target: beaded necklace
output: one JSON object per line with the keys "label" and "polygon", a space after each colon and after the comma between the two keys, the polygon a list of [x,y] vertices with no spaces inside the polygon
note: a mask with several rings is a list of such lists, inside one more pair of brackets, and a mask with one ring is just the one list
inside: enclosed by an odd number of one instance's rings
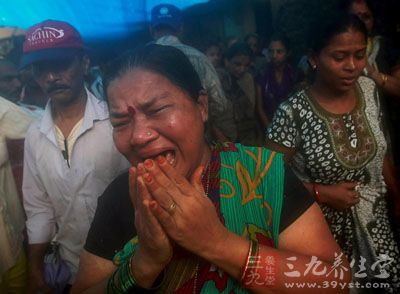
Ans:
{"label": "beaded necklace", "polygon": [[[209,193],[210,178],[211,170],[210,164],[211,160],[211,158],[206,167],[205,172],[202,176],[202,182],[205,175],[206,174],[207,174],[207,178],[205,182],[205,197],[208,197]],[[197,289],[198,277],[199,268],[200,264],[198,260],[196,263],[196,265],[194,271],[194,279],[193,290],[193,294],[196,294]],[[204,187],[204,183],[203,181],[203,185]]]}

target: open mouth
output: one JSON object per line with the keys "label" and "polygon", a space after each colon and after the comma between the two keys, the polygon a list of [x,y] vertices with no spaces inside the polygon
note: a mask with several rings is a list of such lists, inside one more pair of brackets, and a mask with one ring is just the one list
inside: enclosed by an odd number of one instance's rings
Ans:
{"label": "open mouth", "polygon": [[166,160],[173,166],[175,163],[175,152],[173,151],[165,151],[167,152],[163,152],[162,156],[165,156]]}
{"label": "open mouth", "polygon": [[171,150],[167,150],[153,156],[148,157],[149,159],[156,160],[158,156],[162,156],[165,157],[168,162],[171,166],[175,166],[174,165],[176,161],[176,158],[175,151]]}

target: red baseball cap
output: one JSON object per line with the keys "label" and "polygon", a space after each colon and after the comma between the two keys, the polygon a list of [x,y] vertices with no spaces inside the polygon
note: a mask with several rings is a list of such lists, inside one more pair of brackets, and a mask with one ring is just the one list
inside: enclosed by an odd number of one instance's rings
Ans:
{"label": "red baseball cap", "polygon": [[46,20],[31,27],[26,31],[25,40],[23,44],[23,54],[19,68],[23,68],[31,64],[39,61],[52,60],[71,57],[79,51],[84,49],[83,41],[78,31],[73,26],[66,22],[54,20]]}

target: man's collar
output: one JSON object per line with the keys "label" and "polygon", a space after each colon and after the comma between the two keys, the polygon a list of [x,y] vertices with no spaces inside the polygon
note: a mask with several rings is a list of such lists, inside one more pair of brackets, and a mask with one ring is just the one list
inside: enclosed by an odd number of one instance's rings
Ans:
{"label": "man's collar", "polygon": [[[108,119],[109,118],[107,106],[105,102],[98,99],[85,87],[85,90],[87,95],[87,99],[83,118],[83,122],[81,128],[81,133],[82,133],[93,126],[93,122],[95,121]],[[47,103],[45,108],[43,117],[40,123],[40,132],[48,136],[52,133],[51,131],[54,127],[54,123],[51,110],[51,99]]]}
{"label": "man's collar", "polygon": [[172,45],[181,44],[181,43],[178,37],[173,35],[166,35],[157,39],[156,44],[165,45]]}

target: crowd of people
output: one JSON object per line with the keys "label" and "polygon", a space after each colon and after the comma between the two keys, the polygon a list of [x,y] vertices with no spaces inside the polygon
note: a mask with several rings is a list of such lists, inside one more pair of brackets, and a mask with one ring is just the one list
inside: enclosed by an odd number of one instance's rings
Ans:
{"label": "crowd of people", "polygon": [[306,62],[299,67],[292,58],[292,45],[288,37],[277,29],[263,49],[262,38],[253,33],[224,42],[214,38],[198,49],[181,42],[183,19],[181,10],[170,4],[156,5],[151,12],[150,31],[153,41],[139,45],[93,68],[80,33],[70,23],[57,20],[46,20],[30,27],[25,33],[18,64],[11,58],[9,42],[0,41],[0,183],[0,293],[311,293],[315,292],[396,293],[400,292],[400,187],[396,172],[396,141],[390,119],[390,105],[400,98],[400,72],[394,57],[385,53],[387,41],[374,30],[374,16],[367,0],[343,0],[311,30]]}

